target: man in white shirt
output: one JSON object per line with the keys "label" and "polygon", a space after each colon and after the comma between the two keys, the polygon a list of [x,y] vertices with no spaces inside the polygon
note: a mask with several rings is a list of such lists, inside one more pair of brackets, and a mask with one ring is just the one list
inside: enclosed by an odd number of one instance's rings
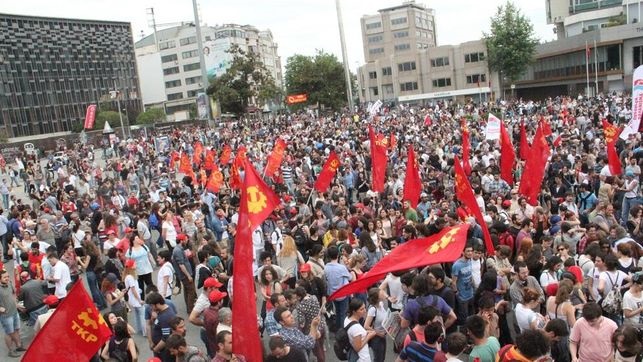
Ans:
{"label": "man in white shirt", "polygon": [[165,249],[158,252],[157,262],[160,267],[157,276],[157,285],[159,293],[166,299],[171,299],[173,292],[172,290],[175,278],[175,272],[172,266],[171,261],[171,255],[169,250]]}
{"label": "man in white shirt", "polygon": [[71,282],[70,272],[69,267],[65,263],[60,261],[56,253],[50,253],[47,258],[51,266],[52,266],[51,273],[47,278],[48,281],[54,283],[55,287],[54,295],[61,300],[67,296],[67,292],[66,286]]}
{"label": "man in white shirt", "polygon": [[276,222],[276,226],[274,231],[271,234],[271,242],[275,251],[276,255],[280,255],[279,254],[282,248],[284,240],[283,237],[283,220],[279,219]]}

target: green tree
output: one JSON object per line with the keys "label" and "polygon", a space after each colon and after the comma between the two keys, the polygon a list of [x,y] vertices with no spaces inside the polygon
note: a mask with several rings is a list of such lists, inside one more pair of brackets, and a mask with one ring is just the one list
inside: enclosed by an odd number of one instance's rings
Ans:
{"label": "green tree", "polygon": [[533,25],[531,23],[512,2],[507,1],[504,6],[499,6],[496,13],[491,19],[491,28],[489,33],[484,33],[487,50],[487,59],[490,70],[499,72],[501,77],[501,85],[503,76],[512,83],[519,79],[521,75],[525,72],[528,66],[534,62],[535,47],[538,43],[538,39],[534,35]]}
{"label": "green tree", "polygon": [[159,122],[162,122],[166,120],[166,115],[163,109],[159,108],[150,108],[144,112],[140,113],[136,119],[136,124],[151,124]]}
{"label": "green tree", "polygon": [[278,90],[271,75],[257,54],[253,52],[245,52],[236,45],[233,45],[227,52],[233,55],[233,59],[229,69],[224,74],[210,82],[207,92],[208,95],[213,95],[219,102],[223,113],[233,113],[238,115],[244,113],[249,105],[253,103],[260,108],[266,101],[271,99],[277,94]]}
{"label": "green tree", "polygon": [[[301,55],[297,54],[288,58],[286,66],[285,77],[286,88],[288,94],[295,94],[304,93],[308,94],[308,104],[318,104],[337,110],[346,105],[347,98],[343,66],[336,56],[331,54],[326,53],[322,50],[318,50],[317,54],[314,57]],[[305,106],[304,104],[294,106],[295,108]],[[355,78],[351,76],[354,84]],[[356,89],[355,83],[352,88]]]}
{"label": "green tree", "polygon": [[101,111],[97,113],[95,122],[93,130],[101,130],[104,128],[105,122],[108,122],[112,128],[116,127],[120,127],[120,117],[118,112],[112,111]]}

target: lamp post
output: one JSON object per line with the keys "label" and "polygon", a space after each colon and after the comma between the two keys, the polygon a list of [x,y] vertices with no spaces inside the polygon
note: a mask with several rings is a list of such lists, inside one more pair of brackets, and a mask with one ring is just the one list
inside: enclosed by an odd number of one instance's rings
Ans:
{"label": "lamp post", "polygon": [[116,99],[117,103],[117,107],[119,115],[121,128],[122,132],[122,139],[125,140],[126,136],[121,109],[120,98],[120,93],[116,85],[116,81],[114,81],[114,90],[110,92],[110,98],[115,99]]}

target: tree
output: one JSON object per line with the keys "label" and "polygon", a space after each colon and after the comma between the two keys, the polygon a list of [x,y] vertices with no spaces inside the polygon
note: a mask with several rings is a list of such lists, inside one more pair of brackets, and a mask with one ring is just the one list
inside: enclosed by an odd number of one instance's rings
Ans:
{"label": "tree", "polygon": [[150,108],[144,112],[140,113],[136,119],[136,124],[152,124],[158,122],[162,122],[166,120],[166,115],[163,109],[159,108]]}
{"label": "tree", "polygon": [[[337,110],[345,106],[347,99],[343,65],[339,61],[335,55],[326,53],[320,49],[314,57],[296,54],[288,58],[286,66],[285,77],[286,88],[288,94],[297,94],[304,93],[308,94],[308,104],[318,104]],[[356,89],[354,83],[352,89]],[[351,78],[355,84],[355,79]]]}
{"label": "tree", "polygon": [[112,111],[99,111],[96,116],[94,127],[93,129],[97,130],[101,130],[104,128],[105,122],[108,122],[112,128],[113,127],[120,126],[120,116],[118,112]]}
{"label": "tree", "polygon": [[239,115],[245,112],[248,106],[253,103],[258,106],[273,98],[277,93],[278,90],[271,75],[257,54],[253,52],[245,52],[236,45],[233,45],[227,52],[233,55],[233,59],[230,68],[221,76],[214,79],[208,88],[207,94],[215,97],[219,102],[223,112],[232,113]]}
{"label": "tree", "polygon": [[534,62],[535,48],[539,40],[535,38],[532,24],[511,1],[507,1],[504,6],[499,6],[496,13],[491,19],[491,28],[489,34],[484,33],[487,50],[487,59],[490,70],[499,72],[501,79],[501,85],[503,76],[512,83],[519,79],[521,75],[525,72],[528,66]]}

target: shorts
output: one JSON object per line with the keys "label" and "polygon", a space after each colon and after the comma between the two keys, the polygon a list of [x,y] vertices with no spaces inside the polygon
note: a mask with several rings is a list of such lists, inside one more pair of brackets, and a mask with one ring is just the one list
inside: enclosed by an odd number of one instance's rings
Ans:
{"label": "shorts", "polygon": [[0,317],[0,323],[6,335],[11,334],[19,330],[20,328],[20,320],[19,313],[17,312],[12,316],[4,316]]}

